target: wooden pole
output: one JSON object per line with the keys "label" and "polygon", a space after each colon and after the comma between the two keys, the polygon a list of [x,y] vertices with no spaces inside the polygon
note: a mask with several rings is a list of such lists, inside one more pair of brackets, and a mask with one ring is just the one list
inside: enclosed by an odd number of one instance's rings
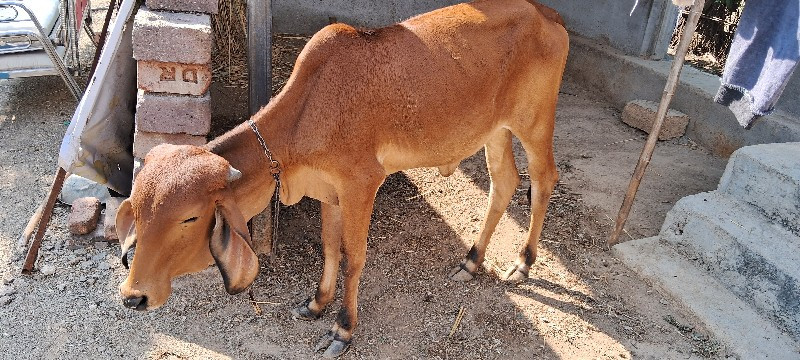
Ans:
{"label": "wooden pole", "polygon": [[271,79],[272,71],[271,67],[272,21],[271,0],[247,0],[247,26],[249,85],[249,108],[251,116],[257,112],[261,107],[267,104],[271,96]]}
{"label": "wooden pole", "polygon": [[[271,47],[272,43],[272,21],[271,0],[247,0],[247,24],[249,83],[249,110],[250,116],[254,115],[260,108],[268,103],[271,97],[272,87]],[[272,248],[273,242],[272,235],[272,203],[264,211],[249,221],[248,225],[254,245],[257,250],[257,254],[268,253],[272,259]]]}
{"label": "wooden pole", "polygon": [[36,234],[33,241],[31,243],[22,269],[22,273],[28,275],[32,274],[33,266],[38,256],[38,251],[40,247],[52,214],[56,199],[60,193],[67,173],[63,168],[59,167],[54,179],[46,201],[33,216],[39,218]]}
{"label": "wooden pole", "polygon": [[678,82],[688,49],[704,7],[705,0],[695,0],[689,13],[685,27],[673,61],[670,73],[657,111],[656,118],[641,154],[617,217],[614,230],[606,242],[609,247],[618,243],[620,235],[626,222],[641,181],[652,157],[657,140]]}

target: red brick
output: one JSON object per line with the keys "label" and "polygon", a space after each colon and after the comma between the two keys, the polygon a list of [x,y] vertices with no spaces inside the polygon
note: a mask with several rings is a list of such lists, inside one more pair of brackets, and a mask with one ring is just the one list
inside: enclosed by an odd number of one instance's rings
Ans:
{"label": "red brick", "polygon": [[211,120],[210,97],[208,93],[203,96],[156,94],[139,90],[135,118],[136,131],[153,132],[172,134],[206,135],[210,131]]}
{"label": "red brick", "polygon": [[98,198],[91,197],[78,198],[73,202],[71,211],[67,218],[68,228],[72,234],[80,235],[84,235],[94,231],[97,226],[101,209],[101,204]]}
{"label": "red brick", "polygon": [[200,146],[205,144],[206,140],[205,136],[200,136],[185,134],[170,134],[136,131],[134,135],[133,155],[137,158],[145,158],[146,154],[154,147],[160,144],[167,143],[179,145],[193,145]]}
{"label": "red brick", "polygon": [[149,92],[162,93],[168,93],[190,95],[204,95],[208,90],[212,80],[212,74],[209,64],[187,64],[152,61],[137,61],[137,84],[139,89]]}

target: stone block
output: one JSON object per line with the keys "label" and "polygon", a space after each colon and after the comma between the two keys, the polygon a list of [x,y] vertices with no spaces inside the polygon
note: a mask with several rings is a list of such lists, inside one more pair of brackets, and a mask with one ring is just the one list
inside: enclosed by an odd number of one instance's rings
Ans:
{"label": "stone block", "polygon": [[110,242],[118,242],[119,238],[116,231],[116,215],[119,207],[121,203],[124,199],[119,197],[110,197],[106,203],[106,205],[103,223],[104,227],[104,235],[106,240]]}
{"label": "stone block", "polygon": [[200,12],[210,14],[218,14],[218,0],[146,0],[146,6],[151,9],[157,10],[180,11]]}
{"label": "stone block", "polygon": [[[645,100],[634,100],[627,103],[622,112],[622,121],[628,125],[646,132],[650,132],[655,121],[658,105],[656,102]],[[658,137],[659,140],[667,140],[683,136],[689,120],[687,115],[675,110],[669,109]]]}
{"label": "stone block", "polygon": [[133,57],[140,61],[154,61],[190,64],[208,64],[211,60],[211,53],[213,40],[209,14],[179,13],[152,11],[143,6],[138,12],[134,20],[133,37]]}
{"label": "stone block", "polygon": [[171,134],[136,131],[134,135],[133,155],[137,158],[145,158],[146,154],[154,147],[160,144],[166,143],[180,145],[192,145],[201,146],[205,144],[206,140],[205,136],[192,135],[186,134]]}
{"label": "stone block", "polygon": [[149,92],[162,93],[169,93],[189,95],[204,95],[208,90],[212,80],[212,74],[209,64],[187,64],[152,61],[137,61],[137,84],[139,89]]}
{"label": "stone block", "polygon": [[110,195],[107,187],[103,185],[75,174],[71,174],[66,179],[62,187],[59,197],[60,201],[70,205],[77,199],[85,197],[94,197],[99,199],[104,204]]}
{"label": "stone block", "polygon": [[101,204],[98,198],[91,197],[78,198],[73,202],[71,211],[67,218],[68,228],[72,234],[80,235],[84,235],[94,231],[98,223],[101,210]]}
{"label": "stone block", "polygon": [[133,179],[135,182],[135,179],[140,171],[143,165],[143,159],[139,158],[134,158],[133,175]]}
{"label": "stone block", "polygon": [[136,131],[153,132],[172,134],[183,133],[193,135],[205,135],[209,132],[211,123],[210,96],[207,92],[204,96],[197,97],[188,95],[174,95],[147,93],[139,89],[135,119]]}

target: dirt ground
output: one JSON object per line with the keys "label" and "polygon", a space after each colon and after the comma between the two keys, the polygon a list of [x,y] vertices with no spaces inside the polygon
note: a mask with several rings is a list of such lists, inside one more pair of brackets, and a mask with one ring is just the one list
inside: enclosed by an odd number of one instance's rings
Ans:
{"label": "dirt ground", "polygon": [[[554,149],[561,177],[548,209],[539,256],[528,281],[516,284],[499,281],[497,272],[511,264],[527,230],[529,210],[525,196],[526,176],[490,244],[485,270],[469,283],[452,282],[445,274],[462,259],[477,235],[486,203],[489,184],[482,152],[463,161],[454,175],[443,179],[435,169],[417,169],[390,175],[378,194],[368,242],[368,256],[360,293],[360,323],[352,348],[343,358],[438,358],[647,359],[726,358],[725,346],[708,337],[700,325],[669,298],[642,280],[602,248],[646,136],[621,123],[619,113],[597,94],[566,76],[559,101]],[[57,77],[1,81],[0,93],[0,280],[9,294],[0,303],[0,357],[12,359],[111,358],[183,359],[192,358],[292,359],[314,358],[312,346],[333,322],[339,304],[335,302],[318,322],[293,321],[288,309],[313,293],[322,268],[318,204],[310,200],[281,210],[278,252],[271,262],[262,257],[262,270],[253,287],[259,315],[246,294],[227,296],[216,268],[176,280],[169,304],[157,310],[141,314],[123,307],[116,290],[126,273],[119,260],[119,245],[70,236],[66,228],[67,205],[57,205],[37,266],[55,265],[55,274],[19,275],[24,250],[16,245],[20,233],[50,184],[61,138],[76,104]],[[660,143],[626,229],[632,239],[656,234],[667,211],[681,196],[714,189],[726,163],[684,139]],[[216,84],[212,97],[234,108],[217,107],[214,120],[216,132],[242,120],[246,92]],[[279,40],[276,58],[277,88],[285,77],[302,37]],[[515,144],[520,173],[527,173],[522,148]]]}

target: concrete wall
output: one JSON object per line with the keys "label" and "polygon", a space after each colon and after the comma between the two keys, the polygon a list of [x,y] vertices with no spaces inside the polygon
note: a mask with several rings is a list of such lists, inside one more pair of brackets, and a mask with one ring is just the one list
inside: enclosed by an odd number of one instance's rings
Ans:
{"label": "concrete wall", "polygon": [[[574,0],[570,1],[558,0],[539,0],[544,4],[552,7],[562,14],[570,31],[587,38],[598,40],[621,50],[626,54],[658,59],[663,58],[675,23],[677,8],[671,5],[671,0],[641,0],[631,15],[636,0]],[[365,27],[378,27],[388,25],[431,10],[463,2],[458,0],[394,0],[390,1],[344,0],[273,0],[273,18],[274,30],[281,32],[312,34],[330,22],[334,17],[337,21]]]}
{"label": "concrete wall", "polygon": [[329,23],[329,18],[334,18],[338,21],[357,26],[372,27],[378,27],[393,24],[418,14],[465,1],[451,0],[402,0],[382,1],[360,0],[273,0],[273,22],[274,30],[280,32],[312,34]]}
{"label": "concrete wall", "polygon": [[595,40],[620,50],[626,54],[660,59],[664,57],[669,38],[674,28],[678,9],[672,5],[670,0],[639,0],[636,6],[636,0],[596,0],[588,1],[540,0],[540,2],[555,9],[562,15],[569,30],[583,37]]}
{"label": "concrete wall", "polygon": [[785,111],[797,117],[800,117],[800,101],[797,100],[800,99],[800,69],[796,69],[793,75],[783,93],[776,106],[777,109]]}

